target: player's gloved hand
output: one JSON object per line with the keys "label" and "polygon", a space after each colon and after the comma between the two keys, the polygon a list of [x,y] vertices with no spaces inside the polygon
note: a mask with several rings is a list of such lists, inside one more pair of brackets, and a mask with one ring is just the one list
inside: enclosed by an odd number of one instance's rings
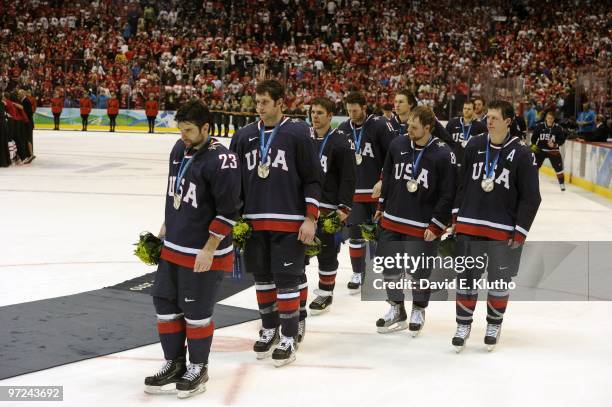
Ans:
{"label": "player's gloved hand", "polygon": [[377,199],[379,198],[381,194],[382,184],[382,180],[380,180],[374,185],[373,190],[371,197]]}
{"label": "player's gloved hand", "polygon": [[298,233],[298,240],[307,245],[311,245],[314,239],[316,231],[316,227],[317,225],[313,218],[312,219],[309,215],[304,221],[301,226]]}
{"label": "player's gloved hand", "polygon": [[214,254],[214,250],[203,249],[197,254],[194,268],[194,272],[205,272],[210,270],[212,263]]}

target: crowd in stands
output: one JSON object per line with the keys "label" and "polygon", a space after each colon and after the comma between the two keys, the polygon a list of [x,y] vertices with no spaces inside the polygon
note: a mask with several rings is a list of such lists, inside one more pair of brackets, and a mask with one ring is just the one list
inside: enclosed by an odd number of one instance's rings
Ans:
{"label": "crowd in stands", "polygon": [[245,112],[254,111],[252,94],[257,77],[279,78],[288,85],[287,107],[297,109],[323,94],[336,101],[341,111],[344,92],[354,89],[364,91],[375,109],[391,102],[396,89],[410,88],[422,102],[435,108],[438,117],[445,118],[459,114],[464,99],[482,94],[489,83],[499,78],[514,77],[521,85],[520,97],[545,110],[551,108],[576,116],[575,86],[579,68],[608,69],[612,53],[611,26],[612,10],[600,1],[511,0],[421,1],[359,0],[245,0],[224,1],[180,0],[113,0],[75,1],[47,0],[14,1],[0,0],[0,89],[29,88],[40,106],[49,106],[55,90],[61,90],[65,107],[77,107],[85,90],[96,107],[105,108],[111,91],[116,92],[121,108],[142,109],[150,94],[154,94],[163,110],[174,110],[184,101],[193,96]]}

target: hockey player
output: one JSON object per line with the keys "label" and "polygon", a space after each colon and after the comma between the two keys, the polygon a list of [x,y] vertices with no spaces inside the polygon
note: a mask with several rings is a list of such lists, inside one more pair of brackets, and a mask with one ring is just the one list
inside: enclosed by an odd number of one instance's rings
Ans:
{"label": "hockey player", "polygon": [[483,97],[476,97],[473,99],[474,105],[474,110],[475,120],[480,121],[483,125],[487,126],[487,114],[485,101]]}
{"label": "hockey player", "polygon": [[[311,107],[311,119],[316,142],[318,155],[323,175],[320,209],[321,215],[327,215],[334,210],[343,224],[346,220],[351,209],[356,177],[355,152],[347,135],[331,128],[331,121],[334,111],[334,103],[328,98],[320,97],[313,101]],[[317,234],[322,244],[322,249],[318,256],[319,272],[319,280],[318,289],[314,291],[317,296],[309,306],[312,316],[328,310],[333,300],[333,293],[338,265],[338,254],[340,247],[340,242],[336,235],[324,232],[320,221]]]}
{"label": "hockey player", "polygon": [[[509,130],[514,114],[512,105],[505,101],[492,101],[487,112],[487,125],[488,133],[470,138],[466,146],[453,213],[457,215],[455,229],[461,255],[477,258],[486,254],[487,258],[486,270],[489,282],[497,282],[502,287],[507,284],[518,271],[520,248],[526,237],[537,212],[541,199],[539,189],[537,166],[533,155],[527,146],[516,137],[511,136]],[[471,267],[458,274],[457,281],[459,285],[456,298],[456,319],[458,326],[452,343],[460,352],[469,336],[478,294],[475,283],[483,272],[483,268]],[[487,300],[487,325],[485,341],[491,351],[499,339],[503,317],[510,293],[502,288],[489,290]]]}
{"label": "hockey player", "polygon": [[[166,362],[158,373],[145,379],[146,393],[178,392],[178,398],[185,398],[204,391],[208,376],[208,361],[214,328],[212,315],[218,289],[224,273],[233,271],[233,250],[230,233],[240,207],[240,171],[236,155],[207,135],[212,115],[199,100],[191,100],[180,108],[175,117],[182,136],[174,146],[170,155],[169,172],[164,223],[159,234],[164,240],[152,294],[158,321],[157,326]],[[185,339],[187,343],[190,364],[186,366]]]}
{"label": "hockey player", "polygon": [[452,119],[447,123],[446,128],[447,132],[451,135],[453,142],[451,146],[459,162],[460,162],[463,156],[463,151],[470,137],[481,134],[486,133],[486,125],[476,119],[474,112],[474,101],[466,101],[463,105],[463,113],[462,117],[457,117]]}
{"label": "hockey player", "polygon": [[[408,242],[404,248],[411,256],[436,256],[435,242],[451,222],[451,211],[455,192],[456,158],[449,146],[431,134],[436,120],[432,110],[425,106],[418,106],[411,110],[410,114],[408,134],[395,138],[391,144],[384,164],[382,192],[375,218],[380,219],[381,231],[378,242],[377,256],[388,256],[395,257],[399,249],[399,242]],[[385,316],[376,322],[378,333],[386,333],[409,328],[415,337],[425,325],[425,309],[429,304],[430,291],[428,287],[418,287],[413,290],[413,301],[410,324],[406,322],[407,316],[404,306],[404,294],[402,290],[387,289],[388,301],[391,307]],[[410,271],[415,282],[422,282],[430,277],[431,268],[425,265],[417,270]],[[383,271],[385,281],[399,282],[404,273],[404,269],[394,268]]]}
{"label": "hockey player", "polygon": [[284,92],[284,86],[275,80],[264,80],[256,86],[256,105],[260,120],[237,131],[232,139],[231,149],[236,152],[242,168],[243,216],[251,226],[253,231],[244,248],[244,261],[246,269],[254,275],[257,297],[262,323],[259,340],[253,346],[259,360],[271,355],[276,366],[282,366],[294,361],[299,324],[300,286],[305,280],[305,244],[311,244],[315,236],[321,190],[319,164],[309,126],[303,120],[284,117],[282,112]]}
{"label": "hockey player", "polygon": [[566,138],[566,134],[564,130],[559,124],[555,123],[554,111],[547,111],[545,118],[545,122],[537,123],[531,137],[531,144],[535,146],[535,154],[537,166],[539,169],[547,157],[555,170],[561,191],[565,191],[563,162],[559,147],[564,144]]}
{"label": "hockey player", "polygon": [[353,294],[359,293],[361,288],[362,276],[365,270],[366,241],[362,238],[359,225],[366,222],[371,222],[376,211],[376,202],[380,192],[375,195],[374,190],[380,191],[381,184],[379,180],[382,167],[387,153],[388,147],[395,134],[393,127],[385,117],[371,115],[366,115],[367,105],[365,97],[360,92],[352,92],[347,95],[345,101],[349,119],[341,124],[338,129],[341,134],[348,135],[355,148],[355,161],[357,166],[356,177],[356,187],[353,198],[353,206],[347,222],[349,226],[349,250],[353,272],[351,279],[348,284],[349,291]]}
{"label": "hockey player", "polygon": [[[395,114],[390,121],[390,122],[396,133],[396,135],[406,135],[408,126],[408,117],[412,109],[416,107],[418,104],[417,100],[413,93],[405,89],[399,91],[396,95],[394,100]],[[434,126],[431,132],[433,136],[438,138],[451,146],[452,144],[452,139],[448,132],[440,122],[436,118]],[[378,199],[379,192],[375,194]]]}

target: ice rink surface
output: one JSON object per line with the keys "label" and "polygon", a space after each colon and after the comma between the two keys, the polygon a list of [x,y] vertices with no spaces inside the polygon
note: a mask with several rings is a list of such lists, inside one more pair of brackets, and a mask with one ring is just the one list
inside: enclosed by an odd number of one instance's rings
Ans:
{"label": "ice rink surface", "polygon": [[[161,347],[157,344],[0,381],[0,385],[64,385],[64,405],[79,406],[201,405],[208,406],[387,406],[610,406],[612,402],[611,302],[511,302],[508,306],[500,343],[492,353],[487,352],[483,343],[486,306],[479,302],[474,325],[466,350],[457,355],[450,342],[455,329],[453,302],[433,302],[427,310],[427,324],[419,337],[413,339],[407,331],[386,335],[376,334],[374,322],[388,310],[385,302],[363,302],[347,293],[346,285],[351,273],[347,247],[343,245],[333,306],[329,313],[307,319],[307,334],[294,364],[280,369],[274,368],[270,360],[257,361],[251,349],[259,328],[259,321],[216,330],[209,366],[210,379],[207,392],[188,400],[179,401],[173,396],[150,396],[143,393],[143,378],[157,371],[162,363]],[[168,154],[178,135],[39,131],[35,133],[36,160],[30,165],[0,169],[0,248],[0,306],[84,292],[111,285],[154,271],[133,257],[133,244],[142,230],[158,231],[163,219]],[[592,240],[609,241],[612,236],[612,202],[571,185],[562,194],[554,179],[541,175],[542,204],[528,238],[534,241]],[[225,304],[257,309],[253,287],[225,300]],[[310,300],[317,281],[316,259],[308,268]]]}

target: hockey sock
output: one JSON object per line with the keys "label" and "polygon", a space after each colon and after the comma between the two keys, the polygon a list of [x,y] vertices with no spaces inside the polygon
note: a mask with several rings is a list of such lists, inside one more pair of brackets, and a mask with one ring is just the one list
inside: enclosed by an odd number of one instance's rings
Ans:
{"label": "hockey sock", "polygon": [[298,286],[300,303],[299,304],[299,321],[305,320],[307,316],[307,312],[306,307],[308,295],[308,284],[306,280],[306,273],[303,276],[303,282]]}
{"label": "hockey sock", "polygon": [[277,306],[277,291],[275,283],[271,281],[256,281],[255,285],[257,300],[262,322],[263,328],[268,329],[279,327],[279,318]]}
{"label": "hockey sock", "polygon": [[185,321],[183,318],[183,314],[170,314],[162,315],[158,314],[157,328],[165,359],[168,360],[173,360],[184,354],[184,347],[186,334],[185,329]]}
{"label": "hockey sock", "polygon": [[357,273],[362,274],[365,272],[365,264],[366,242],[362,239],[349,239],[349,252],[353,273]]}
{"label": "hockey sock", "polygon": [[299,275],[275,274],[274,277],[278,288],[277,297],[278,310],[280,321],[282,335],[289,337],[297,337],[300,312],[300,285],[305,280],[305,276]]}
{"label": "hockey sock", "polygon": [[473,316],[477,301],[478,291],[474,289],[468,290],[457,290],[456,299],[456,322],[459,324],[467,325],[471,324],[473,320]]}
{"label": "hockey sock", "polygon": [[327,271],[319,270],[319,284],[318,286],[320,290],[328,292],[331,294],[335,287],[335,283],[337,272],[337,270]]}
{"label": "hockey sock", "polygon": [[556,174],[558,181],[559,184],[563,185],[564,183],[564,173],[562,170],[561,172],[557,172]]}
{"label": "hockey sock", "polygon": [[487,322],[493,324],[502,324],[504,314],[506,310],[509,297],[509,290],[494,290],[492,289],[488,291],[487,300]]}
{"label": "hockey sock", "polygon": [[189,359],[191,363],[202,363],[207,364],[213,337],[214,329],[214,323],[210,317],[205,319],[195,320],[185,318],[187,325],[186,330],[187,342],[189,354]]}

